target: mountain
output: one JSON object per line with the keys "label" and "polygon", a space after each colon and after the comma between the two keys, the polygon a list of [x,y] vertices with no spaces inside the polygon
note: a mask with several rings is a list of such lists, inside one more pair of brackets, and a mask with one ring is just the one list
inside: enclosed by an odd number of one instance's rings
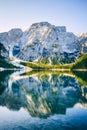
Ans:
{"label": "mountain", "polygon": [[12,57],[13,53],[12,55],[13,51],[12,53],[13,48],[15,45],[19,40],[23,33],[21,29],[17,28],[13,29],[10,30],[10,31],[2,33],[0,33],[0,42],[3,43],[4,47],[9,51],[9,56]]}
{"label": "mountain", "polygon": [[7,58],[8,60],[9,54],[7,50],[6,50],[2,43],[0,43],[0,59],[5,58]]}
{"label": "mountain", "polygon": [[75,61],[82,55],[87,52],[87,34],[77,35],[77,36],[75,35],[71,32],[67,32],[65,26],[59,26],[51,25],[50,23],[46,22],[39,22],[41,23],[36,23],[31,25],[30,28],[23,32],[22,30],[17,28],[15,29],[10,30],[9,32],[1,33],[0,34],[0,41],[9,52],[9,57],[13,57],[14,56],[17,58],[27,61],[34,62],[38,62],[42,64],[60,64],[71,63]]}
{"label": "mountain", "polygon": [[2,43],[0,43],[0,67],[9,68],[13,68],[15,66],[11,64],[10,61],[9,57],[9,53],[5,47],[4,47]]}
{"label": "mountain", "polygon": [[81,51],[82,49],[82,54],[87,53],[87,33],[82,33],[84,34],[80,34],[78,35],[81,48],[82,48]]}
{"label": "mountain", "polygon": [[3,44],[8,51],[11,45],[13,47],[19,40],[23,33],[21,29],[17,28],[13,29],[10,30],[10,31],[2,33],[0,33],[0,42],[3,43]]}
{"label": "mountain", "polygon": [[80,48],[78,44],[79,39],[72,33],[66,31],[66,27],[57,27],[46,22],[42,22],[40,23],[32,24],[30,28],[26,31],[24,33],[20,41],[21,41],[19,45],[21,49],[19,54],[16,56],[19,58],[28,61],[39,61],[41,63],[49,63],[53,64],[62,63],[70,63],[75,61],[78,56],[79,58],[80,52]]}

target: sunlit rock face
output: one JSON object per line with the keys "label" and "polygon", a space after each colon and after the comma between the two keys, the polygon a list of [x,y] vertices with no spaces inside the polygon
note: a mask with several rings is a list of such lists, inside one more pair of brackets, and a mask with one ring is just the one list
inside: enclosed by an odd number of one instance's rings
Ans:
{"label": "sunlit rock face", "polygon": [[82,33],[84,34],[80,34],[78,35],[79,39],[80,45],[82,47],[81,52],[82,54],[87,53],[87,33]]}
{"label": "sunlit rock face", "polygon": [[14,29],[9,30],[11,31],[0,33],[0,42],[3,43],[3,44],[8,51],[9,49],[9,48],[14,46],[19,40],[23,33],[21,29],[16,28]]}
{"label": "sunlit rock face", "polygon": [[36,60],[41,62],[42,63],[50,63],[54,64],[59,63],[69,63],[75,61],[76,58],[79,57],[80,54],[79,51],[80,48],[78,48],[78,38],[72,33],[66,31],[66,27],[62,26],[56,26],[52,25],[47,22],[42,22],[40,23],[32,24],[30,28],[24,32],[22,38],[21,36],[20,44],[19,44],[21,49],[20,53],[17,56],[18,58],[29,61],[34,61]]}
{"label": "sunlit rock face", "polygon": [[64,26],[56,26],[49,24],[51,23],[45,22],[39,22],[41,23],[36,23],[31,25],[30,28],[23,32],[21,29],[13,29],[8,32],[2,33],[0,33],[0,42],[2,42],[7,50],[9,50],[10,56],[11,58],[13,55],[16,56],[18,58],[29,61],[38,61],[42,63],[49,63],[53,64],[60,63],[70,63],[76,60],[81,54],[81,47],[79,43],[79,37],[75,36],[73,33],[69,32],[66,31],[66,27]]}
{"label": "sunlit rock face", "polygon": [[28,61],[35,62],[33,61],[38,61],[41,63],[49,63],[53,64],[62,63],[69,63],[73,62],[80,56],[85,53],[87,53],[87,33],[75,36],[72,32],[67,32],[66,27],[64,26],[59,26],[51,25],[50,23],[46,22],[39,22],[41,23],[36,23],[31,25],[30,28],[23,32],[21,29],[16,28],[9,31],[8,32],[0,33],[0,41],[9,52],[9,57],[16,56],[14,57]]}

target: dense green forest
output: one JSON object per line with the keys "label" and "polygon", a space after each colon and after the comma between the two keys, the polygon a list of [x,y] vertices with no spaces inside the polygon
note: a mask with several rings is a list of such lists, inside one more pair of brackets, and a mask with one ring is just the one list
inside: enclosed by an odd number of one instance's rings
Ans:
{"label": "dense green forest", "polygon": [[76,60],[77,61],[73,64],[72,69],[87,69],[87,53],[85,54]]}
{"label": "dense green forest", "polygon": [[21,62],[22,65],[27,66],[34,69],[72,69],[70,70],[77,69],[87,69],[87,54],[82,55],[84,56],[79,57],[76,61],[76,62],[69,64],[59,64],[55,65],[45,64],[38,63],[28,62],[27,61]]}
{"label": "dense green forest", "polygon": [[[33,62],[23,61],[22,61],[19,63],[25,66],[29,67],[33,69],[65,69],[69,70],[80,69],[87,69],[87,53],[83,55],[77,59],[74,63],[68,64],[58,64],[52,65],[48,63]],[[10,59],[8,57],[8,52],[2,44],[0,42],[0,67],[7,68],[16,68],[12,63],[11,65]]]}

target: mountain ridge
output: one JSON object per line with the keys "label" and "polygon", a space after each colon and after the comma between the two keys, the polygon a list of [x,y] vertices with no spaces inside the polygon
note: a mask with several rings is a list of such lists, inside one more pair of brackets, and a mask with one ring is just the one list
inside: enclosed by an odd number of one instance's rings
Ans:
{"label": "mountain ridge", "polygon": [[35,23],[30,26],[30,28],[23,32],[21,29],[16,28],[4,33],[0,33],[0,42],[3,43],[4,47],[8,50],[10,59],[12,57],[14,57],[31,62],[35,62],[35,61],[39,62],[43,64],[48,64],[46,63],[53,64],[67,64],[75,62],[79,57],[85,53],[87,53],[87,37],[86,33],[81,35],[76,36],[71,32],[67,32],[66,27],[64,26],[59,26],[51,25],[50,23],[46,22],[41,22],[39,23]]}

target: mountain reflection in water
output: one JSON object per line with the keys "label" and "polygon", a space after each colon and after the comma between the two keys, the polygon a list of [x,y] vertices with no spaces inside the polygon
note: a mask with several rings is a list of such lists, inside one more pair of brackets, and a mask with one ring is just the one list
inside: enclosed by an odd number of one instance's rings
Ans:
{"label": "mountain reflection in water", "polygon": [[[45,129],[54,130],[58,129],[62,130],[69,129],[87,129],[86,120],[87,122],[87,90],[86,81],[85,77],[87,77],[87,73],[82,73],[82,78],[80,73],[74,72],[74,74],[56,72],[44,71],[37,72],[31,71],[33,72],[25,73],[21,74],[21,72],[16,72],[8,71],[7,71],[0,72],[0,113],[2,112],[0,119],[0,128],[3,129],[24,129],[35,130],[40,129]],[[9,119],[5,116],[9,111]],[[16,123],[15,120],[14,120],[17,116]],[[22,123],[26,121],[25,125]],[[17,114],[19,114],[18,118]],[[5,125],[6,122],[6,127]]]}

